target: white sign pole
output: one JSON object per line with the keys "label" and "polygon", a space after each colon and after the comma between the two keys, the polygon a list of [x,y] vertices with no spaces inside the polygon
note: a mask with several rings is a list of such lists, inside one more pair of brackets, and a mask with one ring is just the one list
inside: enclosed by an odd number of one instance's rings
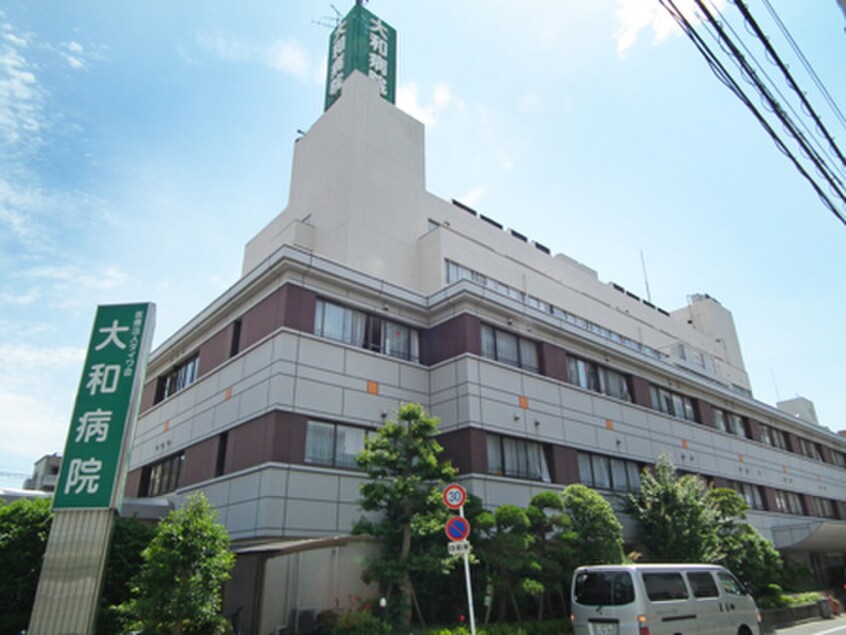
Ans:
{"label": "white sign pole", "polygon": [[[469,557],[469,553],[466,549],[463,556],[468,600],[469,615],[471,631],[471,635],[476,635],[473,597],[470,573]],[[464,518],[464,514],[463,505],[459,509],[460,518]]]}

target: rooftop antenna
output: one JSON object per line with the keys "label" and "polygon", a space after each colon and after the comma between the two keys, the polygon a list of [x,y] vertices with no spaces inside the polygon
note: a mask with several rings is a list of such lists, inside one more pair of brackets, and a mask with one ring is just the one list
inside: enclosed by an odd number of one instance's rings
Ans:
{"label": "rooftop antenna", "polygon": [[644,254],[643,250],[640,250],[640,256],[645,285],[647,297],[647,299],[651,304],[652,302],[651,294],[650,290],[647,273]]}
{"label": "rooftop antenna", "polygon": [[313,23],[330,29],[336,28],[343,18],[342,13],[338,10],[334,4],[330,4],[330,7],[336,15],[332,16],[325,16],[317,20],[312,20]]}

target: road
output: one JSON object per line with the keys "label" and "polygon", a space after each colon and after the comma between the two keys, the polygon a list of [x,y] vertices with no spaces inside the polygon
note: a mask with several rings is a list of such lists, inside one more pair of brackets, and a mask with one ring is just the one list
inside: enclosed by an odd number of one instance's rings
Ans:
{"label": "road", "polygon": [[829,619],[816,621],[788,628],[776,629],[775,635],[846,635],[846,616],[842,615],[834,619]]}

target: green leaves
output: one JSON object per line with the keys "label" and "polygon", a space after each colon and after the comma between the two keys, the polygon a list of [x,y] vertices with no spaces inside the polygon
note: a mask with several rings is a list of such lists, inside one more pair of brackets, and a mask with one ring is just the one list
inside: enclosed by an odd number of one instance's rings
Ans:
{"label": "green leaves", "polygon": [[144,563],[133,581],[132,597],[120,610],[134,620],[133,626],[147,633],[163,634],[176,633],[214,633],[220,626],[221,587],[234,563],[235,557],[229,549],[230,541],[225,529],[216,519],[216,512],[201,493],[189,497],[183,507],[170,513],[158,526],[154,537],[142,554]]}

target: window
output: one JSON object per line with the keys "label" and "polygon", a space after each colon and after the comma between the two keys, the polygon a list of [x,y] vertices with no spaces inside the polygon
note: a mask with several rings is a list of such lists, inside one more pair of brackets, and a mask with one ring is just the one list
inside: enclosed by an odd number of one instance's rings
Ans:
{"label": "window", "polygon": [[215,477],[220,476],[224,474],[228,442],[228,432],[224,432],[219,436],[218,443],[218,448],[215,469]]}
{"label": "window", "polygon": [[751,484],[734,481],[730,481],[729,486],[741,495],[749,507],[756,510],[766,510],[766,509],[760,487]]}
{"label": "window", "polygon": [[719,572],[718,575],[721,585],[727,594],[734,595],[745,595],[743,587],[731,574],[724,572]]}
{"label": "window", "polygon": [[178,453],[145,467],[142,472],[141,495],[151,497],[159,496],[177,489],[182,465],[184,461],[184,453]]}
{"label": "window", "polygon": [[155,402],[156,404],[188,386],[196,381],[198,368],[199,354],[195,354],[183,362],[175,366],[171,371],[164,375],[159,377],[158,381]]}
{"label": "window", "polygon": [[787,442],[784,432],[776,428],[762,424],[760,425],[762,441],[766,444],[783,450],[788,450]]}
{"label": "window", "polygon": [[779,490],[774,491],[775,496],[776,510],[781,513],[786,513],[798,515],[804,515],[804,510],[800,498],[796,493]]}
{"label": "window", "polygon": [[549,483],[551,479],[543,449],[540,443],[492,434],[487,434],[487,445],[488,472],[492,474],[542,481]]}
{"label": "window", "polygon": [[703,571],[704,572],[687,572],[687,578],[694,596],[698,598],[719,597],[719,590],[711,574]]}
{"label": "window", "polygon": [[346,307],[324,300],[317,300],[314,331],[316,335],[402,359],[414,361],[419,361],[419,339],[417,330],[380,317]]}
{"label": "window", "polygon": [[648,596],[651,601],[668,601],[684,599],[688,598],[688,592],[681,574],[676,572],[643,572],[642,577]]}
{"label": "window", "polygon": [[800,453],[807,457],[820,461],[822,461],[822,456],[820,448],[818,444],[804,438],[799,437],[799,447]]}
{"label": "window", "polygon": [[358,469],[354,458],[365,448],[366,430],[359,428],[338,424],[314,421],[308,421],[307,426],[306,440],[305,463],[342,468]]}
{"label": "window", "polygon": [[841,467],[846,467],[846,455],[843,453],[835,450],[831,450],[830,453],[832,457],[832,461],[834,465]]}
{"label": "window", "polygon": [[616,606],[628,604],[634,601],[634,592],[631,574],[626,571],[582,571],[577,574],[574,591],[575,601],[581,605],[594,606]]}
{"label": "window", "polygon": [[538,372],[538,366],[537,345],[533,341],[522,338],[510,333],[483,324],[481,328],[482,346],[482,353],[483,357],[494,360],[534,372]]}
{"label": "window", "polygon": [[567,363],[568,367],[568,378],[569,382],[582,388],[594,391],[627,401],[631,401],[628,378],[617,371],[606,368],[591,361],[568,355]]}
{"label": "window", "polygon": [[241,319],[238,319],[233,322],[230,346],[230,357],[234,357],[240,351],[241,339],[241,331],[242,323]]}
{"label": "window", "polygon": [[712,412],[713,426],[722,431],[741,437],[747,438],[746,427],[741,416],[727,412],[719,408],[713,407]]}
{"label": "window", "polygon": [[831,500],[823,498],[814,497],[813,499],[814,515],[825,518],[835,518],[835,514],[834,507]]}
{"label": "window", "polygon": [[634,462],[616,458],[611,458],[594,454],[579,452],[578,457],[580,480],[583,484],[593,488],[623,491],[635,491],[640,489],[640,470],[638,464]]}
{"label": "window", "polygon": [[652,408],[659,411],[672,416],[690,421],[696,421],[692,400],[688,397],[676,393],[651,384],[650,389]]}

